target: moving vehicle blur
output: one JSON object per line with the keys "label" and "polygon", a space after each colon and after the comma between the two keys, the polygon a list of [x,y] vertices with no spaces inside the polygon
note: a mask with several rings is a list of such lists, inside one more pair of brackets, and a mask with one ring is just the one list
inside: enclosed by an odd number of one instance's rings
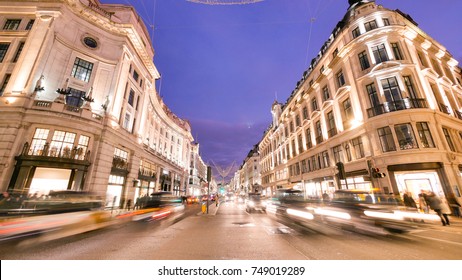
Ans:
{"label": "moving vehicle blur", "polygon": [[194,196],[188,196],[186,199],[186,203],[188,204],[192,204],[199,203],[199,198]]}
{"label": "moving vehicle blur", "polygon": [[131,220],[136,221],[148,221],[159,220],[164,218],[173,216],[176,217],[180,216],[184,213],[185,207],[182,198],[174,195],[170,192],[162,191],[160,192],[153,192],[150,196],[146,196],[142,197],[137,201],[136,206],[134,211],[127,213],[118,216],[119,219],[131,218]]}
{"label": "moving vehicle blur", "polygon": [[276,196],[267,207],[267,213],[274,214],[302,224],[309,227],[319,224],[329,225],[353,231],[382,234],[399,233],[405,233],[416,229],[422,221],[438,221],[438,216],[431,214],[419,213],[416,208],[410,208],[405,206],[399,197],[393,195],[389,195],[363,190],[338,190],[334,192],[331,200],[324,200],[320,198],[314,198],[308,199],[303,197],[303,192],[299,190],[284,189],[278,191]]}
{"label": "moving vehicle blur", "polygon": [[80,211],[86,211],[99,210],[103,207],[103,202],[101,198],[93,193],[87,192],[67,190],[61,191],[51,191],[46,195],[39,196],[33,195],[28,197],[21,193],[9,192],[5,192],[1,195],[4,197],[0,200],[0,215],[4,216],[21,215],[53,214]]}
{"label": "moving vehicle blur", "polygon": [[254,211],[260,211],[265,212],[266,210],[266,201],[264,197],[262,197],[260,193],[248,193],[248,195],[245,201],[246,209],[247,213],[251,213]]}

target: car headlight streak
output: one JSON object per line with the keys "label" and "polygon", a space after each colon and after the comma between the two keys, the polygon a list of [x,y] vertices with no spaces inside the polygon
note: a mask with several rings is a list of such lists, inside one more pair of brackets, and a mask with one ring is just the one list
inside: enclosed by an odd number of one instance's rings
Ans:
{"label": "car headlight streak", "polygon": [[386,219],[397,220],[402,220],[404,219],[403,216],[395,214],[396,213],[389,213],[385,212],[373,211],[366,210],[365,212],[364,210],[364,214],[369,217]]}
{"label": "car headlight streak", "polygon": [[352,219],[349,213],[331,210],[319,208],[315,208],[312,210],[316,213],[315,214],[327,216],[343,219],[348,220]]}
{"label": "car headlight streak", "polygon": [[292,209],[291,210],[290,208],[286,210],[287,214],[295,216],[306,219],[313,220],[314,218],[314,216],[310,213],[298,210]]}

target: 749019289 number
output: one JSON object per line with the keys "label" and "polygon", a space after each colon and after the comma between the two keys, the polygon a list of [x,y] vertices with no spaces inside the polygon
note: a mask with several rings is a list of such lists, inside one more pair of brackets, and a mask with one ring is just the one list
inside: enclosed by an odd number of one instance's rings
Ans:
{"label": "749019289 number", "polygon": [[305,267],[251,267],[253,270],[252,275],[303,275],[305,271]]}

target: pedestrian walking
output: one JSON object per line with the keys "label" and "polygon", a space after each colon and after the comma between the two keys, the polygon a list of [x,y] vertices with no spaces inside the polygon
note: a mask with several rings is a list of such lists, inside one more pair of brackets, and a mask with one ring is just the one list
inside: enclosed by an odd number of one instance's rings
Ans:
{"label": "pedestrian walking", "polygon": [[414,200],[411,195],[407,194],[409,193],[404,193],[403,196],[403,201],[405,205],[405,206],[413,208],[417,208],[417,206]]}
{"label": "pedestrian walking", "polygon": [[431,192],[428,196],[429,205],[431,209],[435,211],[440,218],[443,226],[450,225],[450,222],[448,216],[448,210],[449,210],[446,203],[442,203],[444,202],[433,192]]}
{"label": "pedestrian walking", "polygon": [[457,199],[454,194],[450,194],[447,199],[448,203],[452,210],[454,216],[457,217],[461,217],[461,213],[460,209],[461,205]]}
{"label": "pedestrian walking", "polygon": [[426,214],[428,214],[429,211],[428,208],[429,207],[427,203],[426,198],[425,199],[426,194],[422,191],[418,196],[419,209],[421,213],[422,212]]}

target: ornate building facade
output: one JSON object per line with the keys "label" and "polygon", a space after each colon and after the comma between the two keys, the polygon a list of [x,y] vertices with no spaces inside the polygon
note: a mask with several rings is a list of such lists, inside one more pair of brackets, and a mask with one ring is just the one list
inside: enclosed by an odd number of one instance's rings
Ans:
{"label": "ornate building facade", "polygon": [[461,195],[462,145],[462,97],[461,70],[449,51],[419,28],[411,17],[398,10],[390,10],[372,1],[352,1],[343,19],[339,22],[305,72],[285,104],[275,102],[272,107],[273,120],[259,144],[262,173],[262,184],[269,194],[280,188],[292,187],[304,190],[307,197],[318,197],[325,191],[329,193],[339,189],[373,189],[387,193],[411,192],[415,199],[422,189],[432,191],[439,195]]}
{"label": "ornate building facade", "polygon": [[160,76],[153,62],[154,52],[149,34],[141,19],[131,6],[102,4],[98,0],[0,1],[0,189],[30,193],[46,194],[51,190],[79,190],[92,191],[106,198],[106,206],[119,206],[129,199],[134,200],[153,191],[170,191],[177,195],[185,195],[189,179],[192,136],[189,122],[179,118],[166,107],[155,88],[155,82]]}

